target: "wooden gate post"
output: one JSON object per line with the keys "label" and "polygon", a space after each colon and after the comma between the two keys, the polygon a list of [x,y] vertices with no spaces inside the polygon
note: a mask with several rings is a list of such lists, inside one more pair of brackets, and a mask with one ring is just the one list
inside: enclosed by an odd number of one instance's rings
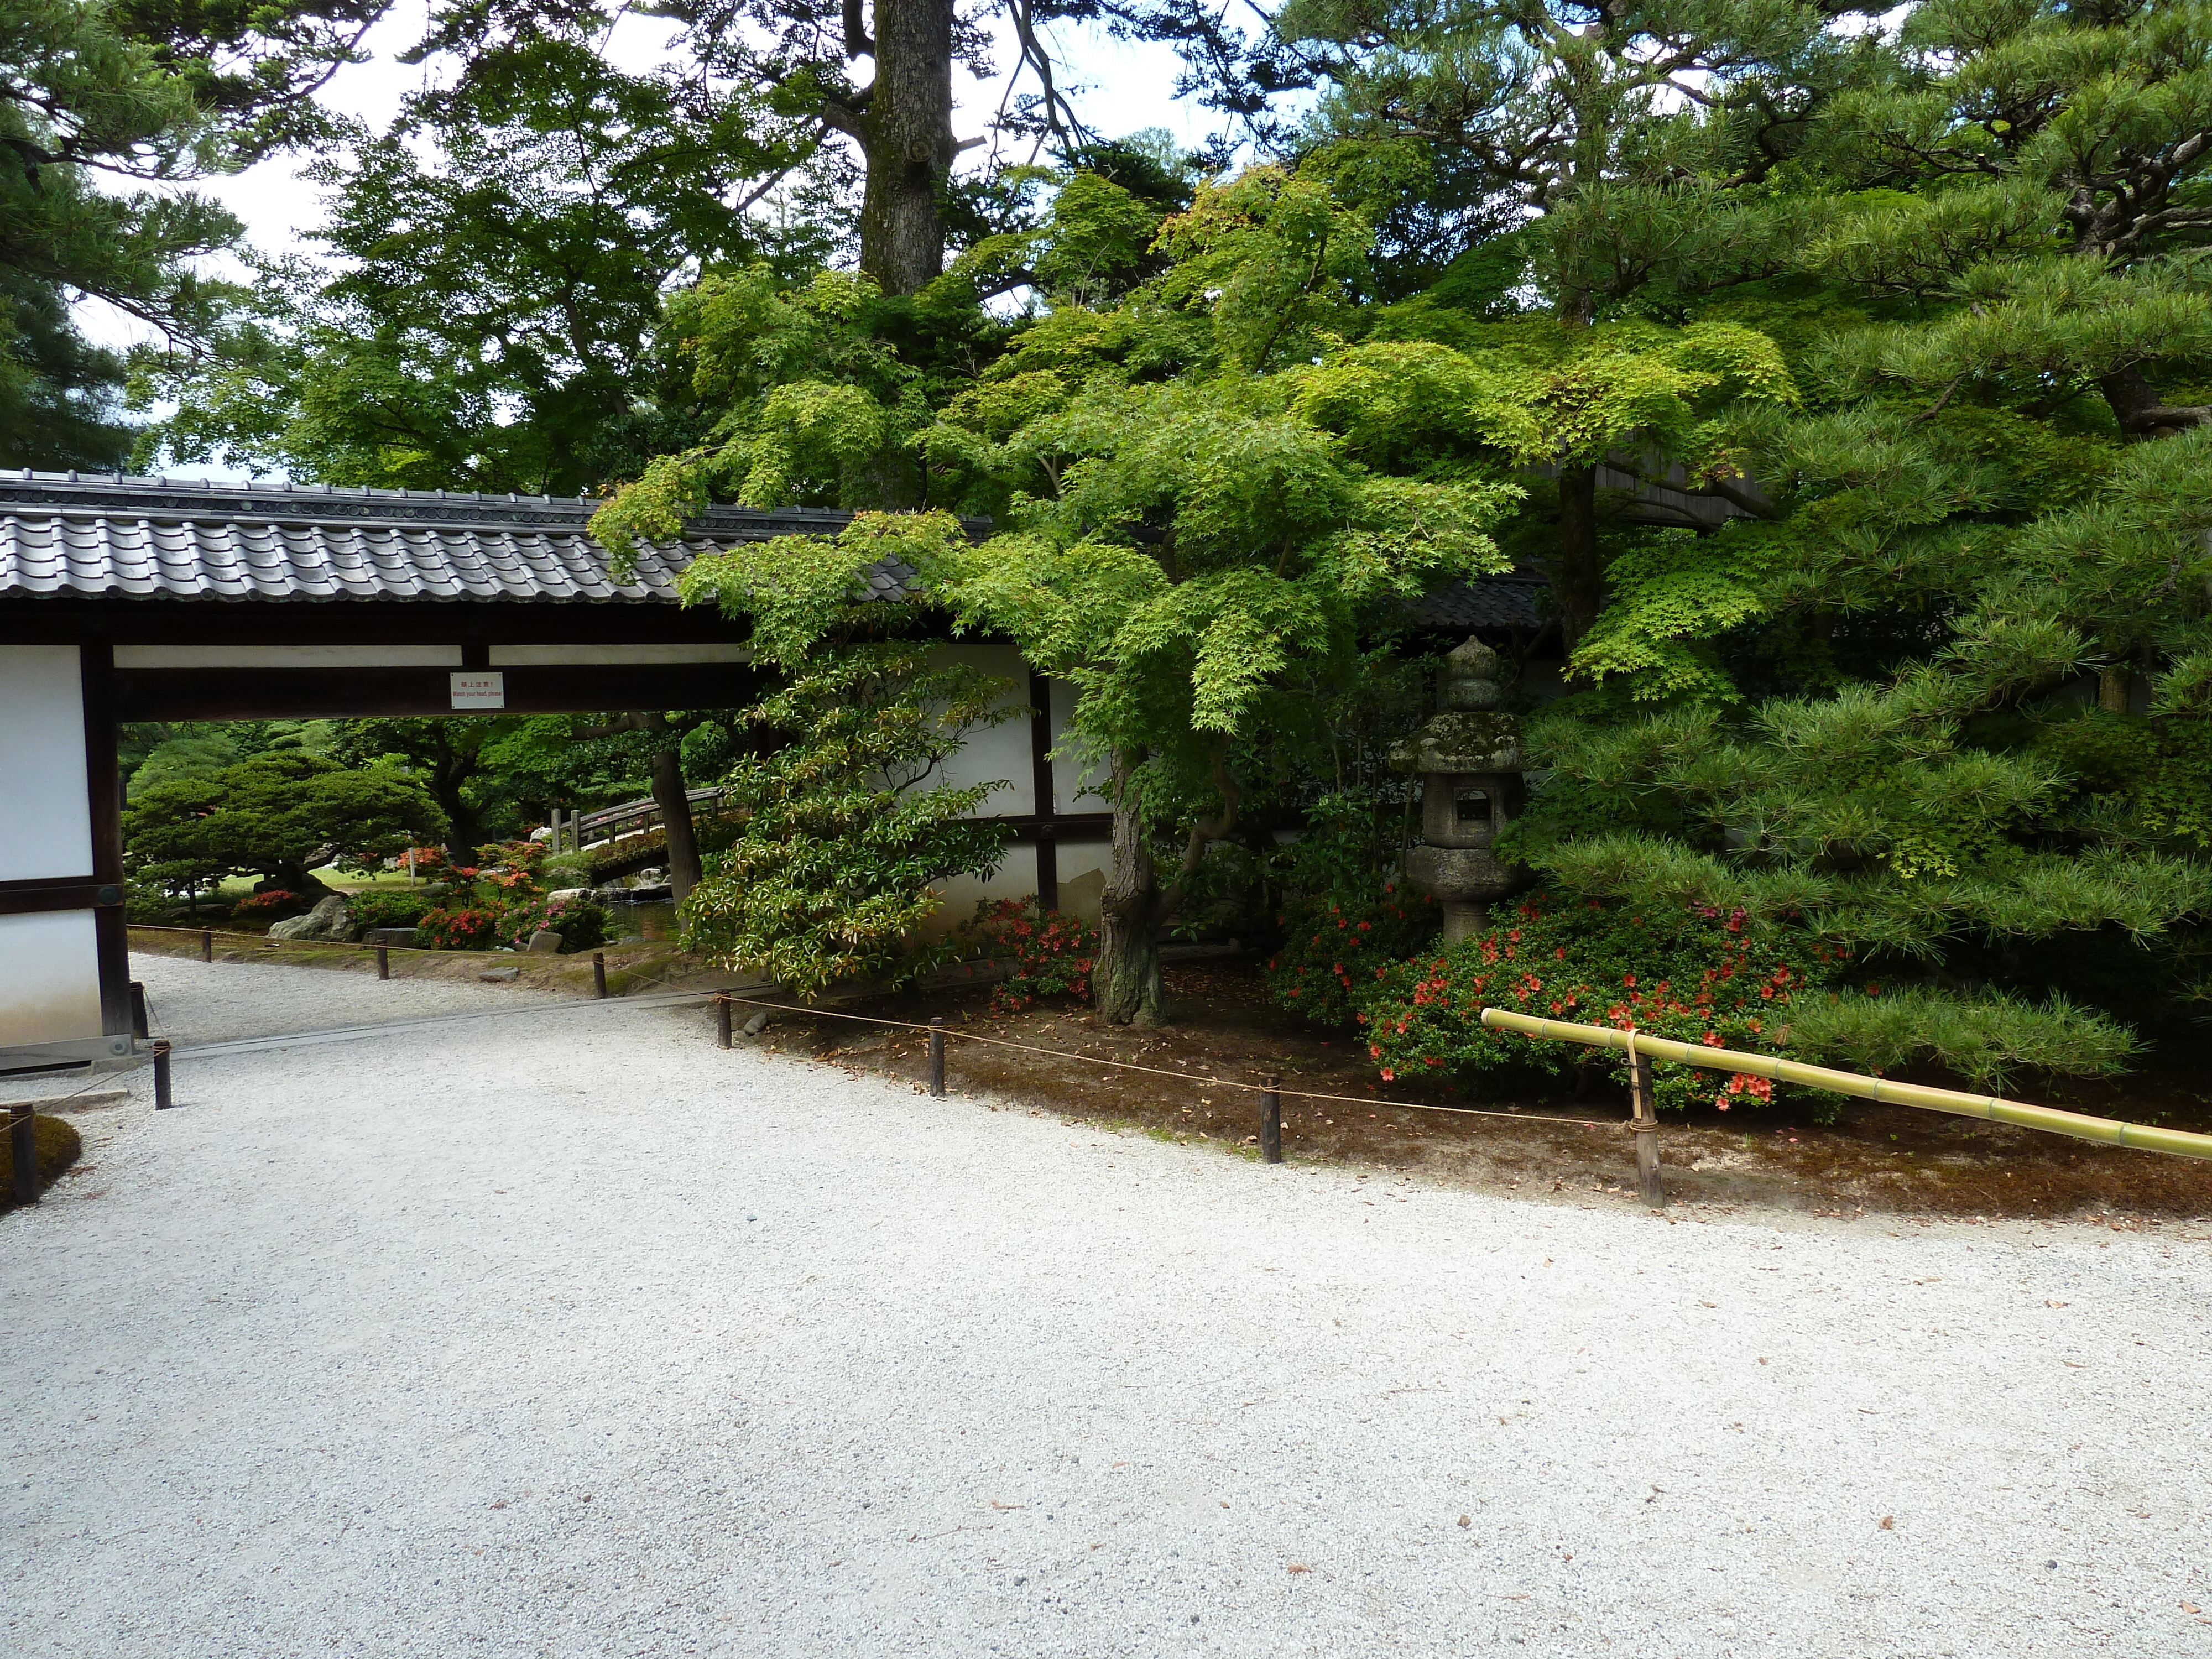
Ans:
{"label": "wooden gate post", "polygon": [[1264,1163],[1279,1164],[1282,1159],[1280,1097],[1279,1091],[1279,1076],[1265,1073],[1262,1077],[1261,1144]]}
{"label": "wooden gate post", "polygon": [[729,1049],[732,1045],[732,1018],[731,997],[726,993],[716,994],[714,999],[716,1018],[717,1046],[722,1049]]}
{"label": "wooden gate post", "polygon": [[1636,1032],[1632,1028],[1628,1034],[1629,1073],[1632,1100],[1631,1129],[1634,1135],[1639,1193],[1645,1203],[1654,1208],[1664,1207],[1665,1199],[1659,1157],[1652,1061],[1638,1053],[1635,1045]]}
{"label": "wooden gate post", "polygon": [[155,1095],[155,1110],[170,1109],[173,1104],[171,1073],[171,1044],[167,1039],[156,1039],[153,1045],[153,1058]]}
{"label": "wooden gate post", "polygon": [[144,1039],[149,1036],[149,1013],[144,986],[142,982],[130,981],[129,993],[132,1033],[135,1037]]}

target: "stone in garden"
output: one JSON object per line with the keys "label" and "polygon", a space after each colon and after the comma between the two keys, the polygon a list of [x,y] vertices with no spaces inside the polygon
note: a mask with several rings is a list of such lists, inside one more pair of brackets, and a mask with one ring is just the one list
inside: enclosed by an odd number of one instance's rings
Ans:
{"label": "stone in garden", "polygon": [[665,884],[667,878],[666,872],[659,867],[649,867],[637,871],[631,879],[631,886],[635,887],[650,887]]}
{"label": "stone in garden", "polygon": [[520,968],[515,965],[508,965],[490,969],[480,974],[479,978],[484,982],[502,983],[510,982],[519,978]]}
{"label": "stone in garden", "polygon": [[334,894],[319,901],[308,913],[276,924],[269,929],[268,938],[295,941],[345,940],[351,937],[352,928],[349,900],[345,896]]}
{"label": "stone in garden", "polygon": [[563,936],[557,931],[542,928],[532,932],[525,948],[526,955],[558,954],[563,946]]}
{"label": "stone in garden", "polygon": [[586,900],[592,896],[593,890],[586,887],[574,887],[550,891],[548,895],[548,903],[558,903]]}

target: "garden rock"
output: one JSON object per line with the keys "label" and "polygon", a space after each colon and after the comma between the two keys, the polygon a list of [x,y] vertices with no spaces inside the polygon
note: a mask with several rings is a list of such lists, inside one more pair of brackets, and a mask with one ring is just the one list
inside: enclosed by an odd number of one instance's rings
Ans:
{"label": "garden rock", "polygon": [[559,954],[564,943],[562,933],[556,931],[541,928],[532,932],[525,948],[526,955]]}
{"label": "garden rock", "polygon": [[267,934],[271,939],[297,941],[348,940],[353,929],[349,900],[345,896],[333,894],[319,901],[310,912],[273,925]]}
{"label": "garden rock", "polygon": [[549,903],[558,903],[586,900],[594,896],[594,889],[579,886],[551,890],[547,896]]}
{"label": "garden rock", "polygon": [[491,983],[506,983],[514,981],[520,976],[520,967],[516,965],[507,965],[489,969],[479,975],[480,981]]}

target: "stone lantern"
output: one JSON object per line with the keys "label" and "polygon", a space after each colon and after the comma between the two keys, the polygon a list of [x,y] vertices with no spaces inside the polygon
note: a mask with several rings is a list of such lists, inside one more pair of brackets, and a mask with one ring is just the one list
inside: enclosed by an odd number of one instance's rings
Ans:
{"label": "stone lantern", "polygon": [[1495,652],[1472,636],[1446,657],[1440,678],[1440,712],[1392,752],[1392,765],[1422,777],[1422,844],[1407,851],[1403,867],[1409,884],[1439,902],[1443,913],[1443,941],[1453,945],[1486,931],[1490,904],[1510,895],[1518,884],[1516,874],[1492,854],[1491,846],[1519,807],[1522,780],[1518,717],[1500,711],[1502,665]]}

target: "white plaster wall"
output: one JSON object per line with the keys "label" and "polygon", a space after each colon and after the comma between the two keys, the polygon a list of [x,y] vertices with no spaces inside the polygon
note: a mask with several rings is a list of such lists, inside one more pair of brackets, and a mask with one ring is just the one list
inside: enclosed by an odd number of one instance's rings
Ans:
{"label": "white plaster wall", "polygon": [[1065,813],[1108,811],[1110,804],[1104,792],[1111,776],[1103,757],[1088,764],[1077,754],[1057,752],[1068,744],[1068,733],[1077,698],[1076,688],[1064,681],[1049,682],[1051,729],[1055,756],[1052,763],[1055,811]]}
{"label": "white plaster wall", "polygon": [[68,1041],[103,1035],[94,912],[83,910],[0,916],[0,1048],[31,1043]]}
{"label": "white plaster wall", "polygon": [[[1037,811],[1030,718],[1022,713],[994,726],[971,727],[963,749],[939,769],[929,785],[959,788],[1001,779],[1011,787],[994,790],[983,801],[979,817],[1024,816]],[[939,665],[960,663],[1013,683],[998,706],[1027,709],[1027,670],[1018,650],[1009,645],[945,645],[932,658]]]}
{"label": "white plaster wall", "polygon": [[1057,845],[1056,858],[1061,912],[1078,916],[1095,927],[1100,923],[1103,886],[1112,865],[1111,840],[1087,841],[1063,840]]}
{"label": "white plaster wall", "polygon": [[79,653],[76,646],[0,646],[0,881],[89,876],[93,862]]}
{"label": "white plaster wall", "polygon": [[985,899],[1024,898],[1035,896],[1036,885],[1036,863],[1034,846],[1024,844],[1010,847],[995,874],[987,879],[970,875],[956,876],[938,888],[942,902],[940,908],[921,929],[925,939],[940,939],[973,919],[977,903]]}

